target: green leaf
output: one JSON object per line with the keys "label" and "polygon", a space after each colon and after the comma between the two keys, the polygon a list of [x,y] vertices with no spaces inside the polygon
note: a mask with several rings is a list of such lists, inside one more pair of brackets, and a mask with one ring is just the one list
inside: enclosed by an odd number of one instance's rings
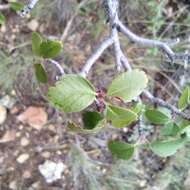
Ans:
{"label": "green leaf", "polygon": [[176,136],[180,130],[180,129],[175,123],[171,122],[167,124],[161,129],[160,134],[163,136]]}
{"label": "green leaf", "polygon": [[181,95],[179,99],[178,105],[179,109],[183,110],[187,107],[190,102],[190,90],[189,86],[186,86]]}
{"label": "green leaf", "polygon": [[46,72],[42,64],[36,64],[34,65],[35,69],[35,74],[38,81],[39,82],[43,83],[47,83],[48,81],[48,77]]}
{"label": "green leaf", "polygon": [[3,25],[5,23],[6,19],[4,15],[0,13],[0,25]]}
{"label": "green leaf", "polygon": [[169,117],[167,118],[171,118],[172,117],[171,110],[167,109],[169,108],[161,107],[159,107],[156,109]]}
{"label": "green leaf", "polygon": [[95,125],[93,129],[87,129],[79,127],[78,125],[72,122],[69,122],[67,126],[68,130],[73,133],[79,133],[88,135],[89,134],[96,134],[101,131],[101,129],[106,125],[106,121],[107,120],[103,119],[101,120]]}
{"label": "green leaf", "polygon": [[92,104],[96,97],[96,93],[94,88],[92,84],[89,81],[82,77],[78,75],[69,74],[62,77],[62,79],[56,83],[54,87],[50,87],[48,93],[48,98],[51,103],[56,107],[63,111],[64,112],[80,112],[91,104]]}
{"label": "green leaf", "polygon": [[146,110],[145,113],[146,118],[152,123],[155,124],[165,124],[167,123],[172,119],[168,116],[169,115],[161,111],[154,109],[148,109],[150,110]]}
{"label": "green leaf", "polygon": [[48,41],[43,41],[40,45],[40,55],[44,58],[56,58],[54,57],[58,56],[62,49],[62,43],[60,41],[50,40],[46,40]]}
{"label": "green leaf", "polygon": [[146,106],[140,102],[138,102],[138,104],[137,102],[135,106],[130,109],[137,114],[140,114],[144,108]]}
{"label": "green leaf", "polygon": [[186,127],[181,129],[181,131],[180,131],[183,136],[184,133],[189,140],[190,138],[190,126],[186,126]]}
{"label": "green leaf", "polygon": [[110,106],[107,106],[106,112],[106,116],[107,120],[110,120],[111,121],[113,126],[119,128],[125,127],[133,122],[137,120],[137,114],[134,112],[128,109],[123,108],[109,105]]}
{"label": "green leaf", "polygon": [[32,35],[32,50],[35,55],[40,56],[41,56],[40,50],[40,46],[42,42],[42,38],[41,38],[40,34],[36,33],[38,32],[33,32]]}
{"label": "green leaf", "polygon": [[180,128],[181,129],[185,128],[190,125],[190,121],[186,120],[179,116],[176,116],[175,121],[175,122]]}
{"label": "green leaf", "polygon": [[90,129],[88,130],[93,129],[94,129],[99,122],[103,119],[103,117],[100,113],[96,112],[92,112],[88,111],[86,113],[85,111],[82,115],[83,122],[84,124],[84,128],[86,129]]}
{"label": "green leaf", "polygon": [[186,138],[182,138],[178,139],[165,141],[159,141],[153,142],[150,146],[151,150],[156,154],[162,157],[165,157],[170,156],[176,153],[178,149],[179,149],[185,144],[186,140]]}
{"label": "green leaf", "polygon": [[108,147],[113,156],[119,159],[128,160],[133,156],[134,152],[134,145],[129,144],[124,142],[116,141],[111,141],[108,143]]}
{"label": "green leaf", "polygon": [[119,97],[125,101],[130,101],[141,94],[143,90],[147,87],[148,80],[146,74],[142,71],[136,70],[132,70],[134,71],[129,71],[124,73],[120,75],[115,79],[112,82],[108,89],[108,96],[117,97]]}
{"label": "green leaf", "polygon": [[24,4],[23,3],[15,2],[10,2],[10,8],[15,11],[19,11],[23,9],[24,8]]}

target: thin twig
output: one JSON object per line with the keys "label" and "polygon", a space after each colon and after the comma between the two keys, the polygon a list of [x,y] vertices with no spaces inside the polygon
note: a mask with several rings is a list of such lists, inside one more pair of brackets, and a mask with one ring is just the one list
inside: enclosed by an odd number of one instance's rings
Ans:
{"label": "thin twig", "polygon": [[19,14],[21,17],[25,17],[26,15],[30,14],[30,13],[35,6],[38,2],[40,0],[30,0],[29,4],[25,6],[24,7],[19,13]]}
{"label": "thin twig", "polygon": [[144,91],[143,95],[144,94],[152,103],[155,103],[159,105],[167,108],[173,112],[175,114],[180,116],[185,119],[190,121],[190,114],[187,114],[181,111],[176,107],[166,102],[162,99],[161,98],[155,97],[148,91]]}
{"label": "thin twig", "polygon": [[118,29],[119,30],[130,40],[133,42],[134,42],[139,45],[147,47],[156,47],[164,51],[172,62],[173,62],[175,58],[175,54],[174,52],[166,42],[162,42],[160,41],[154,40],[143,38],[138,36],[132,32],[125,26],[124,25],[121,21],[118,21],[117,25]]}
{"label": "thin twig", "polygon": [[113,44],[113,39],[114,38],[110,37],[106,39],[105,39],[96,50],[89,58],[86,62],[86,63],[82,69],[80,73],[81,76],[86,77],[92,67],[97,60],[107,48]]}
{"label": "thin twig", "polygon": [[61,37],[61,41],[65,41],[66,38],[69,32],[74,20],[78,13],[78,12],[82,6],[83,6],[89,1],[87,0],[82,0],[84,1],[80,2],[76,9],[75,14],[73,14],[73,15],[67,24],[63,33]]}
{"label": "thin twig", "polygon": [[52,64],[55,65],[55,66],[59,71],[61,75],[64,75],[65,74],[64,70],[58,62],[54,60],[50,59],[47,60]]}

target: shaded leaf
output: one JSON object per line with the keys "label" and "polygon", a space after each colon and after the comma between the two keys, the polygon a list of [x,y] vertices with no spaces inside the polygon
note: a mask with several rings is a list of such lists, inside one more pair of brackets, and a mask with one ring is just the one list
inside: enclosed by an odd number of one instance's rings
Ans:
{"label": "shaded leaf", "polygon": [[130,101],[132,100],[141,94],[143,90],[147,87],[148,79],[146,75],[143,71],[138,70],[134,70],[132,71],[126,72],[120,75],[115,79],[112,82],[108,89],[108,96],[112,96],[119,97],[125,101]]}
{"label": "shaded leaf", "polygon": [[100,113],[96,112],[92,112],[89,111],[85,112],[82,114],[82,116],[84,127],[86,129],[90,129],[88,130],[93,129],[94,129],[99,122],[103,119],[103,117]]}
{"label": "shaded leaf", "polygon": [[179,149],[185,144],[186,140],[185,138],[181,138],[179,139],[164,141],[158,141],[151,143],[150,147],[153,152],[158,155],[162,157],[165,157],[170,156],[176,153],[178,149]]}
{"label": "shaded leaf", "polygon": [[40,45],[40,55],[44,58],[56,58],[54,57],[58,56],[62,49],[62,45],[61,42],[53,40],[46,40],[48,41],[43,41]]}
{"label": "shaded leaf", "polygon": [[41,38],[40,34],[36,33],[38,32],[33,32],[32,35],[32,50],[35,55],[40,56],[41,56],[40,51],[40,46],[42,42],[42,38]]}
{"label": "shaded leaf", "polygon": [[6,19],[4,15],[0,13],[0,25],[3,25],[5,23]]}
{"label": "shaded leaf", "polygon": [[134,145],[129,144],[124,142],[118,141],[111,141],[108,143],[108,147],[113,156],[119,159],[128,160],[133,156],[134,152]]}
{"label": "shaded leaf", "polygon": [[80,112],[91,104],[92,104],[96,97],[96,93],[94,88],[93,86],[89,81],[82,77],[78,75],[69,74],[62,77],[62,79],[56,83],[54,87],[50,87],[48,93],[48,98],[51,103],[56,107],[65,112]]}
{"label": "shaded leaf", "polygon": [[101,120],[95,125],[93,129],[87,129],[79,127],[78,125],[72,122],[69,122],[67,126],[68,130],[71,132],[75,133],[88,134],[96,134],[105,126],[106,122],[106,121],[107,120],[103,119]]}
{"label": "shaded leaf", "polygon": [[179,109],[183,110],[187,107],[190,102],[190,90],[189,86],[186,86],[181,95],[179,99],[178,105]]}
{"label": "shaded leaf", "polygon": [[43,83],[47,83],[48,81],[48,77],[46,72],[42,64],[36,64],[34,65],[35,69],[35,74],[38,81],[39,82]]}
{"label": "shaded leaf", "polygon": [[161,111],[154,109],[148,109],[150,110],[146,110],[145,113],[146,118],[152,123],[155,124],[165,124],[169,122],[170,121],[170,117],[168,116],[169,115]]}
{"label": "shaded leaf", "polygon": [[106,117],[108,121],[109,119],[112,123],[112,125],[118,128],[126,127],[128,125],[137,120],[137,114],[134,112],[128,109],[123,108],[109,105],[108,107],[107,105]]}
{"label": "shaded leaf", "polygon": [[17,11],[19,11],[23,9],[24,8],[24,4],[19,2],[10,2],[10,6],[12,10]]}
{"label": "shaded leaf", "polygon": [[161,129],[160,134],[164,136],[176,136],[180,130],[180,129],[175,123],[171,122],[167,124]]}

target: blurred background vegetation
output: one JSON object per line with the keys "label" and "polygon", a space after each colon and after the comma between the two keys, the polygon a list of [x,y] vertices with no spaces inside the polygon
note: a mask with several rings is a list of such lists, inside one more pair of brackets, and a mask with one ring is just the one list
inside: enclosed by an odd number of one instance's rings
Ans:
{"label": "blurred background vegetation", "polygon": [[[57,59],[62,65],[68,73],[73,72],[78,72],[86,59],[103,38],[109,34],[108,27],[104,11],[101,0],[41,0],[32,12],[31,16],[26,18],[20,18],[15,12],[9,11],[4,11],[6,18],[6,23],[0,27],[0,80],[1,96],[8,94],[15,96],[18,101],[25,105],[30,105],[42,103],[43,96],[41,91],[36,83],[33,73],[33,57],[31,51],[31,35],[32,31],[37,31],[48,37],[58,39],[63,41],[64,47],[63,53]],[[104,131],[100,134],[94,137],[85,137],[84,144],[79,147],[73,144],[68,155],[67,160],[72,172],[68,183],[71,183],[75,189],[88,190],[137,190],[141,189],[148,190],[190,190],[190,155],[188,146],[183,149],[177,154],[171,158],[163,159],[159,158],[150,152],[139,150],[134,159],[128,162],[118,161],[112,160],[105,147],[106,139],[109,135],[113,137],[118,135],[120,138],[129,142],[136,140],[137,132],[134,128],[134,131],[129,133],[110,131]],[[190,38],[190,0],[121,0],[121,12],[120,16],[123,22],[134,32],[145,37],[168,41],[179,37],[181,41],[174,49],[178,52],[190,50],[189,42]],[[158,49],[148,49],[139,47],[131,43],[125,37],[120,36],[123,48],[133,67],[145,69],[149,73],[150,81],[150,88],[154,95],[162,97],[174,105],[183,87],[190,83],[189,66],[179,62],[172,64],[169,61]],[[114,59],[112,55],[112,48],[103,55],[94,68],[89,77],[97,86],[105,87],[105,86],[115,74],[114,67]],[[153,138],[158,135],[157,129],[152,126],[145,126],[143,133],[149,138]],[[65,31],[70,21],[72,21],[68,32]],[[6,1],[0,0],[0,4]]]}

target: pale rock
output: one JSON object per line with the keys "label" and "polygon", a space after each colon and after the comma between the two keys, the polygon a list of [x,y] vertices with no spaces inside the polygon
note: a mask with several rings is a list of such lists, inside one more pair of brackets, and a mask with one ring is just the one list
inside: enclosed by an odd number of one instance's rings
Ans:
{"label": "pale rock", "polygon": [[14,141],[16,137],[16,132],[13,130],[8,130],[8,132],[7,130],[1,139],[0,138],[0,143],[6,143],[12,141]]}
{"label": "pale rock", "polygon": [[39,130],[43,129],[42,128],[47,122],[48,117],[46,112],[45,112],[44,108],[31,106],[29,107],[22,113],[16,118],[23,123],[28,124],[35,129]]}
{"label": "pale rock", "polygon": [[20,150],[16,150],[15,152],[14,150],[13,156],[16,157],[18,156],[20,152],[18,151]]}
{"label": "pale rock", "polygon": [[140,187],[145,187],[147,182],[145,181],[147,180],[143,180],[141,181],[140,182]]}
{"label": "pale rock", "polygon": [[29,158],[29,154],[25,153],[23,154],[22,154],[17,158],[17,162],[21,164],[25,163]]}
{"label": "pale rock", "polygon": [[13,107],[10,111],[11,114],[17,114],[19,111],[18,107],[14,106],[16,107]]}
{"label": "pale rock", "polygon": [[28,188],[28,190],[39,190],[40,188],[40,182],[37,182],[33,183],[31,187]]}
{"label": "pale rock", "polygon": [[27,24],[28,28],[32,31],[36,31],[39,26],[39,22],[36,20],[34,19],[32,20]]}
{"label": "pale rock", "polygon": [[20,141],[21,146],[25,147],[25,146],[29,145],[30,142],[29,141],[26,137],[22,137]]}
{"label": "pale rock", "polygon": [[51,154],[52,153],[46,151],[41,154],[42,156],[42,157],[46,158],[50,158]]}
{"label": "pale rock", "polygon": [[51,124],[47,126],[48,129],[53,132],[56,132],[56,129],[54,125]]}
{"label": "pale rock", "polygon": [[0,100],[0,105],[1,105],[9,109],[10,109],[14,106],[15,102],[15,99],[12,97],[8,95],[3,96]]}
{"label": "pale rock", "polygon": [[19,130],[23,130],[24,126],[23,125],[19,125],[18,129],[19,127]]}
{"label": "pale rock", "polygon": [[0,106],[0,125],[4,123],[7,117],[7,111],[5,107],[1,105]]}
{"label": "pale rock", "polygon": [[0,28],[2,33],[4,33],[8,30],[6,30],[6,26],[4,25],[2,25],[1,28]]}
{"label": "pale rock", "polygon": [[62,152],[60,151],[56,151],[57,156],[58,155],[62,155]]}
{"label": "pale rock", "polygon": [[63,172],[66,168],[66,167],[62,162],[58,162],[58,163],[47,160],[44,164],[40,165],[39,166],[38,168],[41,174],[45,179],[47,183],[51,183],[56,181],[62,178],[62,174]]}
{"label": "pale rock", "polygon": [[9,188],[12,190],[16,190],[17,188],[17,182],[16,181],[12,181],[11,183],[10,181]]}
{"label": "pale rock", "polygon": [[16,137],[20,137],[22,133],[21,132],[17,132],[16,135]]}
{"label": "pale rock", "polygon": [[32,177],[31,173],[29,172],[31,171],[24,171],[23,175],[21,176],[25,179],[27,179]]}

